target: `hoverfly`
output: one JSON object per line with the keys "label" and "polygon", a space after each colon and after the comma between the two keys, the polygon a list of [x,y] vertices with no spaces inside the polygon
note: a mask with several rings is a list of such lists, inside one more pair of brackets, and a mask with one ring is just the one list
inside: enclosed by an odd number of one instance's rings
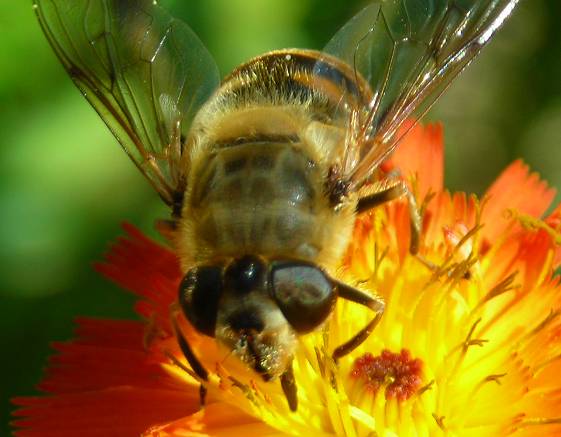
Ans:
{"label": "hoverfly", "polygon": [[[381,178],[379,168],[405,135],[404,120],[421,118],[456,76],[470,63],[509,16],[519,0],[375,0],[338,31],[323,51],[292,49],[269,52],[238,67],[221,82],[213,58],[190,28],[150,0],[34,0],[34,7],[44,33],[67,72],[116,137],[122,147],[171,210],[171,219],[161,226],[173,242],[184,273],[177,300],[184,316],[201,334],[213,337],[266,381],[279,377],[290,408],[297,409],[296,386],[291,367],[298,336],[315,330],[327,319],[339,297],[367,306],[374,314],[371,323],[332,352],[335,360],[347,354],[365,340],[383,314],[384,300],[333,278],[334,270],[348,243],[356,215],[403,195],[409,200],[412,229],[411,252],[416,253],[421,222],[413,196],[401,179]],[[209,375],[182,334],[174,317],[178,344],[203,386]]]}

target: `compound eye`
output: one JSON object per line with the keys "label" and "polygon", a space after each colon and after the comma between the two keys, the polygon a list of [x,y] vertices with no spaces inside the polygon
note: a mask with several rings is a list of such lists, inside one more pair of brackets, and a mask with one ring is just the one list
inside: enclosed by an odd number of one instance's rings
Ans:
{"label": "compound eye", "polygon": [[270,287],[272,295],[286,319],[298,333],[306,333],[312,331],[324,321],[330,313],[335,303],[337,295],[336,289],[326,275],[318,268],[312,265],[304,263],[291,262],[274,264],[271,271]]}
{"label": "compound eye", "polygon": [[202,266],[194,268],[188,272],[182,281],[179,288],[179,302],[186,317],[195,328],[200,332],[214,338],[218,307],[218,303],[222,293],[222,268],[214,266]]}

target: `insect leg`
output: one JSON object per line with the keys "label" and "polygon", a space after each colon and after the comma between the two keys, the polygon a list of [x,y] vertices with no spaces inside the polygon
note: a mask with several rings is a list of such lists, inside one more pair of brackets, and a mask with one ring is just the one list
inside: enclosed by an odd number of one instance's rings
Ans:
{"label": "insect leg", "polygon": [[207,390],[205,384],[208,380],[208,372],[195,355],[177,323],[177,310],[172,310],[171,320],[178,344],[183,354],[187,360],[193,371],[199,378],[201,382],[199,389],[200,401],[201,406],[205,405],[206,396]]}
{"label": "insect leg", "polygon": [[403,197],[406,197],[408,204],[410,219],[411,237],[409,250],[411,254],[417,254],[419,247],[419,243],[422,224],[422,220],[416,200],[406,183],[401,180],[389,181],[383,184],[381,188],[360,198],[355,211],[359,214],[392,200]]}
{"label": "insect leg", "polygon": [[291,411],[296,411],[298,406],[297,389],[293,372],[293,368],[292,363],[290,363],[280,378],[281,385]]}
{"label": "insect leg", "polygon": [[367,339],[378,323],[383,314],[385,305],[383,300],[379,297],[370,295],[365,292],[345,284],[337,281],[339,297],[365,306],[372,310],[376,313],[375,317],[362,329],[350,339],[335,349],[332,356],[335,362],[342,357],[353,351],[357,347]]}

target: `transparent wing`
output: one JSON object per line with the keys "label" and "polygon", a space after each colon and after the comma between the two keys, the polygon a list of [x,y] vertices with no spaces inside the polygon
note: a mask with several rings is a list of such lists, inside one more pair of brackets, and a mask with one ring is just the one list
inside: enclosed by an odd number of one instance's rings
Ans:
{"label": "transparent wing", "polygon": [[327,45],[324,51],[345,61],[370,84],[373,97],[350,115],[348,129],[352,137],[347,142],[345,166],[352,190],[358,188],[387,157],[394,149],[404,134],[404,129],[400,129],[406,119],[421,117],[456,77],[482,49],[514,9],[519,0],[378,0],[367,7],[344,26]]}
{"label": "transparent wing", "polygon": [[183,192],[185,179],[181,158],[183,154],[183,138],[197,110],[219,83],[218,70],[211,56],[197,37],[187,25],[173,18],[151,0],[33,0],[35,10],[42,28],[56,54],[75,83],[103,119],[129,156],[155,188],[166,203],[172,205]]}

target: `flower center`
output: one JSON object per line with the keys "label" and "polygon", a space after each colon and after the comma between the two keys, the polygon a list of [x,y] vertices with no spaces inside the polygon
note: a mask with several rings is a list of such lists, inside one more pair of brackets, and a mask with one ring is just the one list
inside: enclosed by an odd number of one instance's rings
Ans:
{"label": "flower center", "polygon": [[366,389],[375,394],[380,388],[385,387],[385,396],[387,400],[395,398],[399,401],[404,401],[410,398],[417,390],[421,385],[422,361],[419,359],[413,359],[409,351],[403,348],[401,353],[394,353],[388,350],[383,350],[381,354],[377,356],[367,353],[355,360],[351,373],[351,377],[361,380],[365,385]]}

